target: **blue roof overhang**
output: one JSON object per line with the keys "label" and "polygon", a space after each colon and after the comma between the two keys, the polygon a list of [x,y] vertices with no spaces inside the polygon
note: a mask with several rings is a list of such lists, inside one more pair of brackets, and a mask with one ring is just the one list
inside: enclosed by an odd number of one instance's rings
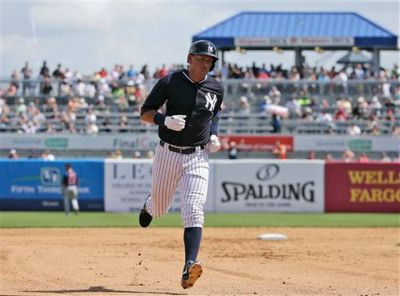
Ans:
{"label": "blue roof overhang", "polygon": [[318,47],[330,50],[346,50],[356,47],[367,50],[377,49],[384,50],[398,50],[398,37],[392,33],[373,22],[356,13],[350,12],[314,12],[310,13],[300,12],[242,12],[215,25],[193,36],[192,41],[204,39],[209,40],[215,44],[220,51],[236,50],[238,47],[249,50],[269,50],[275,47],[287,49],[312,49]]}

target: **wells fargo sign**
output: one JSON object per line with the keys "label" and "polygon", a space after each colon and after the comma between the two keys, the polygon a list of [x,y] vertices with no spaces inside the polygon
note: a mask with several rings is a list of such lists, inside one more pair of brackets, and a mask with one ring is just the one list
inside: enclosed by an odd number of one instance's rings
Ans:
{"label": "wells fargo sign", "polygon": [[400,163],[327,163],[325,169],[325,208],[326,212],[400,212]]}

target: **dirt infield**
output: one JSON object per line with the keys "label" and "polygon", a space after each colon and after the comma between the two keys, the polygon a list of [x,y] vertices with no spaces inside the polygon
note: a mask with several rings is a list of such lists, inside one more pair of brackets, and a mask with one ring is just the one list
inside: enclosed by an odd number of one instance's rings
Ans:
{"label": "dirt infield", "polygon": [[[0,249],[1,295],[228,295],[399,295],[399,228],[317,229],[297,228],[205,228],[199,258],[204,262],[204,273],[192,289],[184,290],[180,287],[180,275],[183,265],[182,228],[152,228],[146,229],[132,228],[70,229],[0,229]],[[283,233],[289,236],[287,241],[261,241],[255,239],[258,234],[265,233]]]}

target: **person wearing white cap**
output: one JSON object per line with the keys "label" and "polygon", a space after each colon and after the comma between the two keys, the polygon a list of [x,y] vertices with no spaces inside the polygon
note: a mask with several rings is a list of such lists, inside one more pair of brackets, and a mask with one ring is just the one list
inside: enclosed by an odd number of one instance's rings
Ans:
{"label": "person wearing white cap", "polygon": [[16,150],[15,149],[11,149],[8,157],[10,159],[18,159],[19,157]]}

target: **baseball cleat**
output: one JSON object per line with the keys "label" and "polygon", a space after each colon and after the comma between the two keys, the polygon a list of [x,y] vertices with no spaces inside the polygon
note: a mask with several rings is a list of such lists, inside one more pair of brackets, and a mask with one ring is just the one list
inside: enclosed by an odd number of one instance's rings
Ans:
{"label": "baseball cleat", "polygon": [[188,261],[185,266],[182,276],[181,285],[184,289],[191,288],[199,277],[202,275],[202,267],[201,263],[197,261],[193,262],[194,261]]}
{"label": "baseball cleat", "polygon": [[146,208],[146,204],[144,204],[144,205],[140,212],[139,217],[139,222],[140,226],[144,228],[149,226],[152,220],[152,217],[148,212]]}

